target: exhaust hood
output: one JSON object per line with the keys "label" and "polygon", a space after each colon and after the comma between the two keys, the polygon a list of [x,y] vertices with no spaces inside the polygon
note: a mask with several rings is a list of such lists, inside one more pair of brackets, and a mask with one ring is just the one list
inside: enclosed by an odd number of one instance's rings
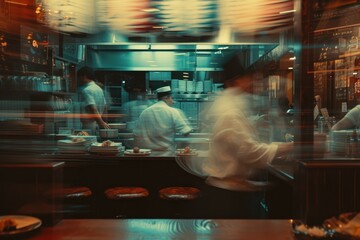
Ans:
{"label": "exhaust hood", "polygon": [[277,46],[276,44],[270,43],[246,44],[197,44],[157,43],[151,44],[143,43],[121,44],[102,44],[87,44],[85,50],[85,58],[86,64],[98,70],[121,71],[221,71],[223,63],[236,54],[242,57],[244,66],[249,66],[257,60],[263,55]]}

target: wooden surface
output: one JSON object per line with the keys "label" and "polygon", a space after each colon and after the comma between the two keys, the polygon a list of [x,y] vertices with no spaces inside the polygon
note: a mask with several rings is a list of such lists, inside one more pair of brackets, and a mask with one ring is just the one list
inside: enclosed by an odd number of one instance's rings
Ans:
{"label": "wooden surface", "polygon": [[112,220],[96,219],[86,219],[82,220],[64,220],[53,227],[43,227],[28,240],[70,240],[95,240],[118,239],[180,239],[215,239],[228,240],[226,239],[247,240],[263,239],[270,240],[289,240],[293,239],[291,228],[290,220],[213,220],[178,220],[156,219]]}

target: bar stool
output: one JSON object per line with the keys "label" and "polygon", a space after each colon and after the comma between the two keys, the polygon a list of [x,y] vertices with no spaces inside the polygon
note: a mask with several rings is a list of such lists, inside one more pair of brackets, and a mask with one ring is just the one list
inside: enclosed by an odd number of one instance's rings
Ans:
{"label": "bar stool", "polygon": [[166,187],[159,190],[159,194],[160,198],[164,200],[161,205],[163,205],[164,209],[160,214],[165,214],[161,217],[170,218],[194,218],[196,214],[196,200],[200,197],[201,193],[199,189],[194,187],[185,187],[173,186],[171,187]]}
{"label": "bar stool", "polygon": [[147,216],[147,205],[145,200],[149,196],[149,192],[146,188],[140,187],[115,187],[104,190],[105,198],[111,201],[108,209],[108,213],[111,218],[143,218]]}
{"label": "bar stool", "polygon": [[259,181],[245,181],[242,179],[232,178],[222,179],[205,175],[202,170],[202,166],[203,162],[201,158],[176,157],[176,162],[182,169],[191,174],[198,177],[205,182],[201,183],[202,196],[199,200],[199,207],[197,210],[200,218],[267,218],[267,207],[264,200],[265,192],[272,189],[273,185],[264,179],[259,178]]}
{"label": "bar stool", "polygon": [[246,218],[250,219],[257,218],[266,218],[267,214],[267,207],[264,200],[265,192],[270,190],[274,187],[270,182],[262,181],[256,181],[233,178],[220,179],[215,177],[206,177],[205,182],[206,186],[204,195],[207,200],[203,205],[206,209],[211,209],[211,212],[205,212],[203,218]]}
{"label": "bar stool", "polygon": [[65,199],[76,199],[87,198],[91,196],[92,196],[92,192],[90,188],[82,186],[78,187],[65,187],[56,192],[58,198],[59,197]]}
{"label": "bar stool", "polygon": [[90,216],[92,212],[92,196],[93,194],[90,188],[83,186],[75,186],[73,187],[65,187],[55,190],[54,194],[56,199],[60,199],[63,204],[63,211],[62,213],[64,218],[86,218]]}

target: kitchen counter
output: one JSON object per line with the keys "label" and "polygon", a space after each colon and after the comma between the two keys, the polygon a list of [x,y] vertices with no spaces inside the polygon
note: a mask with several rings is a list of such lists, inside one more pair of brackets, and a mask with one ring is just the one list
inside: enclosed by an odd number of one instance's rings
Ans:
{"label": "kitchen counter", "polygon": [[[174,161],[177,156],[175,152],[169,151],[153,151],[148,155],[144,156],[140,155],[139,156],[135,155],[126,155],[122,152],[115,155],[90,153],[78,154],[45,154],[38,157],[38,159],[48,159],[61,161],[68,162],[90,162],[109,163],[114,162],[112,163],[117,163],[120,161],[131,161],[129,162],[138,161],[148,161],[152,160],[163,161],[163,160],[170,161]],[[207,157],[207,151],[199,150],[196,152],[198,153],[197,158]],[[192,155],[188,157],[193,157]],[[187,157],[189,156],[184,156]]]}
{"label": "kitchen counter", "polygon": [[291,224],[290,220],[247,220],[225,219],[193,219],[189,220],[177,219],[130,219],[126,220],[112,219],[75,219],[71,220],[64,220],[52,227],[44,227],[30,236],[29,240],[63,240],[67,239],[78,240],[82,240],[127,239],[204,239],[245,240],[251,239],[254,240],[261,239],[276,240],[280,239],[287,240],[293,239]]}
{"label": "kitchen counter", "polygon": [[294,169],[296,166],[297,162],[286,161],[278,160],[275,159],[272,163],[268,164],[267,170],[268,168],[269,173],[290,184],[292,184],[294,180]]}

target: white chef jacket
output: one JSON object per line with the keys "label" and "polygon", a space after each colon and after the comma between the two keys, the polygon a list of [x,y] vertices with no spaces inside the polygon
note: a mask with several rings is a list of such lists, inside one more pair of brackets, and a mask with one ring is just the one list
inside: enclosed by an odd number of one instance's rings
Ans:
{"label": "white chef jacket", "polygon": [[187,134],[192,130],[188,124],[184,116],[180,110],[169,106],[163,101],[159,101],[146,109],[141,113],[134,130],[135,146],[142,148],[148,148],[154,150],[174,150],[175,146],[175,133]]}
{"label": "white chef jacket", "polygon": [[99,114],[103,114],[105,108],[106,102],[103,90],[93,81],[83,85],[80,90],[81,98],[81,112],[83,116],[81,120],[82,124],[83,124],[83,128],[88,128],[92,130],[94,135],[95,132],[96,122],[93,118],[86,116],[87,112],[86,107],[90,105],[95,105],[99,113]]}
{"label": "white chef jacket", "polygon": [[248,119],[251,115],[251,105],[254,105],[251,96],[241,92],[237,89],[225,89],[209,110],[210,118],[213,123],[213,130],[212,141],[208,157],[199,162],[199,159],[194,159],[186,166],[191,169],[195,175],[205,177],[214,177],[220,179],[235,179],[239,182],[243,181],[246,182],[249,177],[258,169],[265,167],[267,163],[271,162],[274,157],[277,150],[277,144],[268,144],[262,143],[258,140],[257,133],[252,121]]}
{"label": "white chef jacket", "polygon": [[346,114],[344,118],[346,118],[350,120],[354,125],[354,126],[359,127],[360,127],[360,105],[358,105],[353,108]]}

